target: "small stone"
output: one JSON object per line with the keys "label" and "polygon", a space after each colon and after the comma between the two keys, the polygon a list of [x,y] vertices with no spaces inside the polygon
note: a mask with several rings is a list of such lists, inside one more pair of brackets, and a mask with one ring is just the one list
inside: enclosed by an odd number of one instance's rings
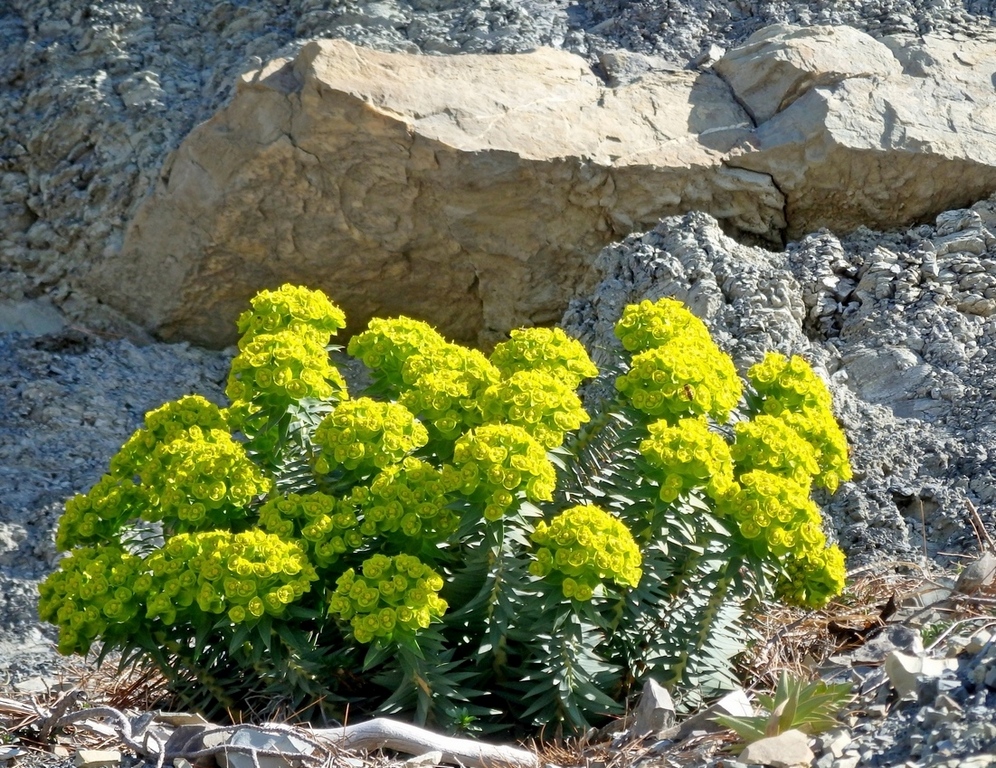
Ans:
{"label": "small stone", "polygon": [[924,651],[922,640],[918,630],[902,625],[894,625],[888,627],[859,648],[847,655],[852,663],[881,663],[893,652],[900,651],[910,654],[918,654]]}
{"label": "small stone", "polygon": [[941,586],[930,586],[912,596],[909,601],[911,605],[919,609],[923,609],[943,602],[951,598],[951,590]]}
{"label": "small stone", "polygon": [[675,707],[669,692],[652,679],[648,679],[644,685],[635,713],[633,722],[630,731],[634,737],[641,738],[650,734],[658,734],[669,729],[674,725],[675,717]]}
{"label": "small stone", "polygon": [[443,753],[437,750],[424,753],[404,761],[402,765],[408,768],[428,768],[439,765],[442,761],[443,757]]}
{"label": "small stone", "polygon": [[[303,764],[305,758],[311,755],[314,749],[312,745],[287,733],[279,733],[253,727],[244,727],[228,735],[224,742],[234,747],[245,747],[245,751],[226,750],[218,754],[216,758],[221,768],[296,768]],[[249,754],[252,749],[281,753],[279,756]]]}
{"label": "small stone", "polygon": [[928,706],[921,708],[918,714],[916,720],[928,727],[933,728],[942,723],[957,721],[961,718],[961,711],[955,711],[941,710],[935,707]]}
{"label": "small stone", "polygon": [[166,725],[177,727],[184,725],[196,725],[207,726],[211,724],[201,715],[195,713],[177,712],[156,712],[155,721]]}
{"label": "small stone", "polygon": [[726,53],[726,49],[716,44],[710,44],[692,61],[692,65],[704,69],[712,68],[714,64],[723,58]]}
{"label": "small stone", "polygon": [[954,699],[950,696],[946,694],[941,694],[936,697],[933,707],[934,706],[937,710],[961,713],[962,709],[961,705]]}
{"label": "small stone", "polygon": [[828,752],[819,756],[813,764],[813,768],[833,768],[836,758]]}
{"label": "small stone", "polygon": [[852,755],[844,756],[835,761],[832,768],[856,768],[861,760],[859,755],[855,754]]}
{"label": "small stone", "polygon": [[677,733],[672,737],[676,740],[680,740],[697,731],[708,733],[724,730],[714,719],[716,715],[725,715],[737,717],[749,717],[754,715],[754,708],[743,689],[737,689],[725,695],[712,705],[685,720],[679,725]]}
{"label": "small stone", "polygon": [[973,655],[979,653],[988,645],[992,642],[994,634],[985,629],[980,629],[971,635],[965,644],[964,649],[965,652]]}
{"label": "small stone", "polygon": [[829,753],[835,758],[839,758],[843,755],[844,751],[852,742],[852,737],[847,728],[834,728],[818,736],[816,740],[816,747],[817,751]]}
{"label": "small stone", "polygon": [[889,707],[887,704],[879,703],[880,704],[875,704],[865,707],[865,711],[868,717],[879,718],[885,718],[889,712]]}
{"label": "small stone", "polygon": [[970,595],[993,585],[996,580],[996,555],[986,551],[978,559],[965,568],[959,576],[955,585],[955,590],[963,594]]}
{"label": "small stone", "polygon": [[923,655],[912,655],[893,650],[885,660],[885,669],[891,683],[901,698],[917,691],[917,683],[925,679],[937,678],[947,669],[957,669],[957,661],[953,659],[936,659]]}
{"label": "small stone", "polygon": [[122,754],[120,751],[112,750],[99,750],[81,749],[76,752],[74,759],[74,765],[78,768],[115,768],[121,764]]}
{"label": "small stone", "polygon": [[808,736],[796,729],[790,729],[776,736],[763,738],[748,745],[740,756],[741,760],[749,764],[757,764],[779,768],[793,768],[797,766],[811,766],[815,757],[808,744]]}
{"label": "small stone", "polygon": [[996,689],[996,665],[995,667],[990,668],[986,674],[984,680],[986,686],[993,689]]}

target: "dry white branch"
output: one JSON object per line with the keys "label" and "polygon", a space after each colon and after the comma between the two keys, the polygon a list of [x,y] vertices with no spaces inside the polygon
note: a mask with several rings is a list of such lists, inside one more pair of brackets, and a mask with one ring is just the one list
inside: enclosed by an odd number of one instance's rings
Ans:
{"label": "dry white branch", "polygon": [[538,768],[541,762],[534,752],[514,747],[493,745],[471,740],[445,736],[408,724],[385,718],[378,719],[339,728],[319,729],[312,731],[313,735],[346,749],[370,751],[385,748],[417,756],[435,750],[443,753],[442,762],[474,768]]}

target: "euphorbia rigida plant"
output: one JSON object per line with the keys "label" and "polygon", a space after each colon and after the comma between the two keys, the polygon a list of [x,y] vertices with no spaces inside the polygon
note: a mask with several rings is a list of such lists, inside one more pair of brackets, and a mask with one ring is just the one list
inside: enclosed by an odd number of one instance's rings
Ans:
{"label": "euphorbia rigida plant", "polygon": [[150,412],[91,490],[68,501],[56,539],[68,555],[41,586],[40,615],[59,626],[62,654],[120,651],[123,663],[154,664],[185,703],[215,717],[294,717],[317,722],[376,713],[407,713],[417,721],[456,731],[553,725],[572,732],[621,711],[635,685],[651,676],[690,703],[734,685],[732,658],[745,647],[744,616],[769,599],[817,608],[843,589],[845,559],[837,546],[828,546],[811,487],[832,489],[850,477],[846,441],[832,414],[829,390],[803,359],[770,353],[741,377],[700,320],[673,299],[627,306],[615,329],[623,347],[612,399],[587,414],[576,390],[599,373],[581,344],[557,328],[516,329],[488,355],[447,341],[428,324],[408,318],[375,319],[348,343],[348,352],[368,369],[366,389],[351,393],[330,355],[329,338],[346,324],[343,313],[321,292],[287,285],[259,293],[237,323],[242,337],[230,371],[225,409],[198,396],[184,397]]}

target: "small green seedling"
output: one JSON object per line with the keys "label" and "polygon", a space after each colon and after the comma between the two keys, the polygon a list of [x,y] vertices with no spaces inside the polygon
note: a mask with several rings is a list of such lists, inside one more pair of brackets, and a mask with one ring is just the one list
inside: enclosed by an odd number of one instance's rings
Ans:
{"label": "small green seedling", "polygon": [[796,729],[810,735],[821,733],[837,725],[836,713],[852,699],[852,684],[830,684],[820,681],[808,684],[783,672],[779,680],[774,696],[758,694],[758,701],[766,714],[749,717],[741,717],[720,715],[713,718],[716,722],[734,731],[749,743],[767,737],[776,736],[790,729]]}

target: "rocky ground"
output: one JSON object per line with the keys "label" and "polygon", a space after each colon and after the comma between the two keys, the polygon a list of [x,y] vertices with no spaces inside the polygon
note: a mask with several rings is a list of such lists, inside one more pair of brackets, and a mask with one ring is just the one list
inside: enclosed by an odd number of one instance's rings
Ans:
{"label": "rocky ground", "polygon": [[[740,0],[542,2],[418,0],[290,0],[261,4],[199,0],[73,3],[62,0],[11,0],[0,7],[0,678],[2,687],[58,672],[49,629],[37,624],[35,585],[56,563],[52,533],[64,499],[91,486],[148,409],[189,392],[220,400],[227,363],[226,354],[155,343],[77,289],[73,277],[120,244],[125,225],[168,154],[191,128],[227,100],[235,75],[278,53],[290,53],[311,37],[335,36],[384,49],[436,53],[515,52],[546,44],[583,54],[596,68],[600,54],[621,47],[685,65],[714,46],[729,47],[770,22],[849,24],[878,36],[901,32],[965,35],[994,23],[996,3],[971,1],[814,3]],[[889,235],[860,232],[846,239],[816,234],[773,256],[723,239],[713,223],[695,215],[609,250],[602,262],[605,280],[594,297],[580,297],[564,321],[589,341],[602,338],[613,311],[639,295],[681,294],[712,320],[725,346],[743,363],[771,345],[812,355],[834,382],[842,419],[861,449],[854,455],[862,490],[845,490],[827,508],[834,531],[857,565],[928,557],[949,569],[980,546],[964,502],[974,499],[990,532],[996,480],[992,371],[996,329],[983,304],[996,295],[996,256],[992,209],[983,205],[972,213],[956,212],[927,227]],[[916,678],[904,698],[875,672],[882,658],[852,673],[867,687],[841,740],[823,745],[820,768],[852,768],[856,765],[988,765],[995,762],[996,662],[993,637],[981,634],[968,646],[944,645],[958,669]],[[802,304],[781,302],[780,284],[803,285]],[[646,758],[667,765],[668,743]],[[931,628],[950,619],[937,614],[923,625]],[[993,613],[984,596],[975,608]]]}
{"label": "rocky ground", "polygon": [[[993,590],[970,582],[954,590],[954,565],[991,546],[991,521],[976,528],[958,493],[960,478],[978,501],[992,476],[983,433],[996,419],[987,396],[991,373],[975,350],[992,348],[988,321],[953,323],[944,314],[966,300],[952,275],[988,274],[972,265],[966,251],[944,253],[945,237],[978,241],[981,254],[996,242],[988,232],[993,205],[983,202],[973,210],[943,215],[937,225],[888,236],[864,231],[842,240],[823,234],[804,239],[780,254],[741,245],[725,236],[712,218],[698,214],[663,221],[657,229],[606,249],[599,262],[604,278],[592,295],[576,299],[562,323],[588,343],[597,359],[611,353],[610,326],[621,305],[645,296],[678,295],[709,320],[717,339],[744,366],[770,347],[806,354],[828,375],[844,425],[861,440],[852,459],[859,479],[826,505],[829,527],[849,553],[857,584],[873,573],[885,584],[872,597],[851,596],[830,614],[779,619],[783,628],[803,627],[798,643],[810,632],[852,651],[832,658],[821,671],[830,678],[854,682],[860,695],[837,730],[810,743],[814,764],[824,768],[853,768],[857,765],[987,766],[996,761],[996,644]],[[58,562],[51,537],[64,499],[96,482],[116,448],[138,426],[145,411],[179,395],[196,392],[221,402],[229,353],[104,336],[80,327],[53,328],[49,315],[23,312],[19,332],[0,333],[0,507],[0,716],[6,695],[24,702],[66,673],[65,662],[52,652],[52,629],[39,625],[35,612],[36,583]],[[585,758],[589,763],[737,767],[729,739],[691,730],[679,738],[670,731],[636,744],[620,739],[594,742]],[[915,279],[916,293],[896,299],[892,264],[933,274],[933,279]],[[891,594],[901,607],[882,639],[872,640],[879,612]],[[893,365],[898,334],[920,352],[917,365]],[[853,377],[840,376],[840,361],[865,355],[870,362]],[[882,330],[870,338],[852,330],[870,317]],[[921,638],[948,631],[951,635],[928,654]],[[924,568],[928,578],[903,578]],[[789,651],[797,665],[805,648]],[[787,295],[806,297],[795,303],[780,300]],[[945,384],[962,396],[944,396]],[[929,510],[921,517],[916,498]]]}

